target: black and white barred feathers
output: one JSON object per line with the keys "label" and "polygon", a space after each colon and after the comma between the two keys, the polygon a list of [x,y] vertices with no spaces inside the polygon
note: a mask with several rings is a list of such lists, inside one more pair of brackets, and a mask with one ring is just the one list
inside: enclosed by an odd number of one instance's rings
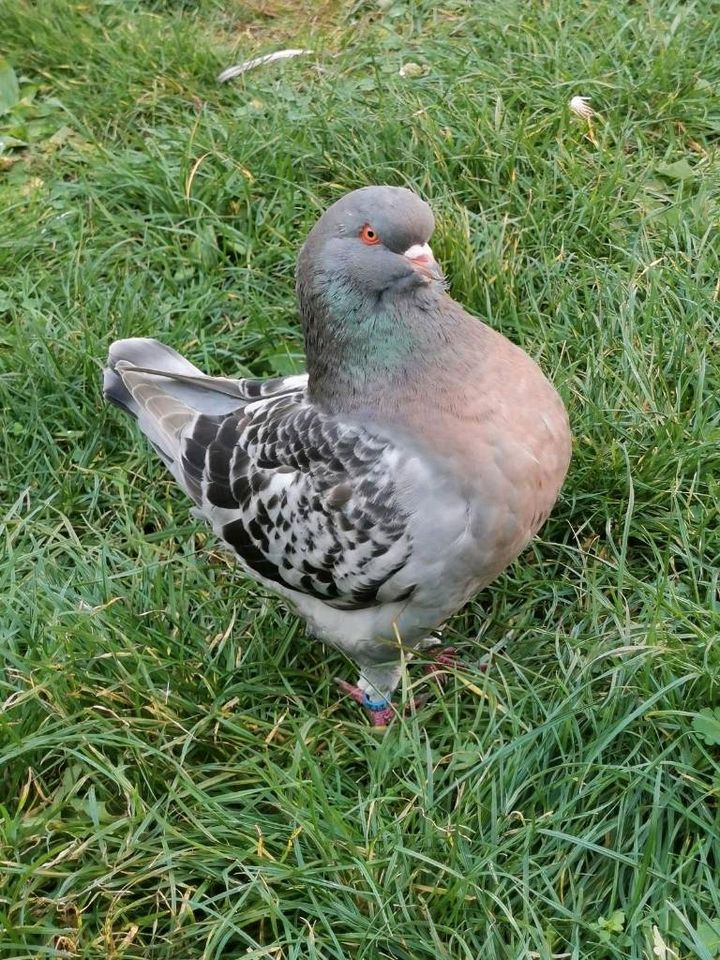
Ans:
{"label": "black and white barred feathers", "polygon": [[359,609],[378,602],[398,602],[410,597],[415,586],[397,579],[413,551],[406,512],[399,505],[395,485],[401,456],[390,441],[319,410],[307,401],[305,375],[263,380],[234,380],[208,377],[174,351],[155,340],[138,338],[112,344],[104,385],[106,397],[134,415],[170,471],[214,529],[252,575],[277,588],[311,596],[339,609]]}

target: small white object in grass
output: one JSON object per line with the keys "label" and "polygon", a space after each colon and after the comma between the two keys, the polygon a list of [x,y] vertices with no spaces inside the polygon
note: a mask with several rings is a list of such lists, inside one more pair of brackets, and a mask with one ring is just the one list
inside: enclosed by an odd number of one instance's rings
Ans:
{"label": "small white object in grass", "polygon": [[409,62],[402,65],[399,70],[399,75],[404,78],[416,78],[424,76],[427,72],[427,68],[415,62]]}
{"label": "small white object in grass", "polygon": [[309,54],[313,52],[308,49],[284,49],[248,60],[236,65],[227,68],[220,73],[217,78],[218,82],[226,82],[256,67],[279,60],[283,60],[305,54]]}
{"label": "small white object in grass", "polygon": [[582,96],[574,96],[570,99],[569,104],[570,110],[578,116],[584,119],[591,119],[595,114],[595,112],[589,103],[589,98]]}

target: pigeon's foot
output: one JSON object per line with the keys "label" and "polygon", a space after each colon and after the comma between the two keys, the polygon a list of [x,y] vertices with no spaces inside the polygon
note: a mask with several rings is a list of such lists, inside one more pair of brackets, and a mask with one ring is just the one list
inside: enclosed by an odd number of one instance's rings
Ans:
{"label": "pigeon's foot", "polygon": [[373,700],[358,686],[350,684],[340,678],[334,678],[343,693],[351,697],[365,709],[373,726],[377,728],[382,728],[386,727],[396,712],[388,700]]}
{"label": "pigeon's foot", "polygon": [[[455,647],[450,646],[438,650],[435,652],[429,650],[428,655],[433,661],[425,665],[424,670],[427,675],[435,678],[441,687],[445,681],[445,675],[444,670],[456,670],[468,667],[467,663],[461,659]],[[475,669],[483,671],[487,670],[489,663],[489,657],[474,665]]]}
{"label": "pigeon's foot", "polygon": [[[379,729],[385,728],[397,712],[390,701],[372,701],[360,687],[348,683],[340,678],[335,678],[335,682],[339,686],[343,693],[351,697],[365,709],[373,726]],[[427,705],[429,696],[424,694],[412,699],[405,707],[404,716],[412,711],[416,711]]]}
{"label": "pigeon's foot", "polygon": [[452,670],[466,666],[453,646],[449,646],[436,651],[432,651],[428,654],[432,657],[432,662],[425,665],[425,673],[437,679],[438,683],[442,684],[444,680],[443,668]]}

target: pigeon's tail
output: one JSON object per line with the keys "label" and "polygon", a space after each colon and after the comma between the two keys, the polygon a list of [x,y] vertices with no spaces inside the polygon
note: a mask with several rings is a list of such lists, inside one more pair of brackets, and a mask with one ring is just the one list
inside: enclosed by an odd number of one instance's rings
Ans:
{"label": "pigeon's tail", "polygon": [[173,471],[181,456],[184,436],[199,415],[222,416],[242,408],[250,399],[243,394],[243,381],[209,377],[169,347],[153,339],[135,338],[115,342],[111,345],[103,379],[103,391],[106,398],[136,418],[141,429],[168,467]]}
{"label": "pigeon's tail", "polygon": [[141,408],[127,384],[123,375],[123,370],[134,369],[149,373],[203,377],[202,372],[175,351],[158,341],[148,338],[133,338],[116,341],[111,345],[106,366],[103,372],[103,392],[106,399],[137,418],[141,412]]}
{"label": "pigeon's tail", "polygon": [[222,417],[244,409],[248,404],[306,389],[307,375],[282,377],[268,380],[236,379],[208,376],[171,348],[153,339],[134,338],[114,342],[110,348],[107,364],[104,370],[103,389],[105,397],[134,417],[142,431],[181,485],[185,487],[182,471],[182,453],[187,440],[203,416]]}

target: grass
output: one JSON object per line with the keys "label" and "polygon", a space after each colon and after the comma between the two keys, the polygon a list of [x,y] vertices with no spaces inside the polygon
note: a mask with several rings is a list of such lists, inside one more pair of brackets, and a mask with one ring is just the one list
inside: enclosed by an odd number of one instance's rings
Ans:
{"label": "grass", "polygon": [[[0,958],[213,958],[451,960],[569,957],[713,960],[720,952],[720,716],[719,596],[720,20],[710,5],[622,0],[474,3],[420,0],[317,4],[311,17],[290,3],[1,0],[2,42],[25,99],[1,115],[0,372],[3,540],[0,568]],[[563,496],[541,537],[514,566],[451,623],[448,634],[470,664],[493,649],[491,670],[461,669],[425,709],[398,721],[379,739],[353,705],[338,701],[333,675],[354,676],[348,661],[308,641],[281,603],[242,579],[189,517],[188,507],[124,418],[101,403],[98,369],[112,338],[158,335],[213,373],[283,374],[303,364],[292,283],[295,251],[320,209],[350,188],[374,182],[410,183],[431,200],[439,216],[434,246],[458,299],[538,357],[568,402],[575,436],[574,462]],[[214,82],[221,67],[280,45],[313,47],[314,55],[260,69],[225,87]],[[589,95],[600,115],[590,128],[566,109],[571,95]],[[407,61],[421,65],[422,76],[398,76]]]}

